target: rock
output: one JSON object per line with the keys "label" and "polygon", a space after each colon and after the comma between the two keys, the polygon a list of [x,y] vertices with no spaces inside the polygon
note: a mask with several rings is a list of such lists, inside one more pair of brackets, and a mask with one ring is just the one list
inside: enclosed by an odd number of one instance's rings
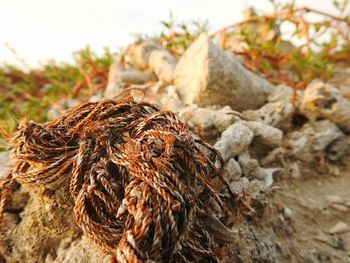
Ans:
{"label": "rock", "polygon": [[150,54],[149,59],[149,65],[150,67],[158,78],[160,80],[166,83],[171,83],[173,79],[173,75],[174,71],[177,61],[175,57],[169,52],[165,50],[155,50]]}
{"label": "rock", "polygon": [[254,140],[258,141],[259,143],[271,148],[275,148],[282,144],[283,132],[279,129],[273,127],[256,121],[247,121],[245,123],[249,129],[253,131],[254,135]]}
{"label": "rock", "polygon": [[235,110],[255,109],[262,106],[266,101],[268,95],[274,86],[262,78],[244,68],[236,57],[220,48],[210,40],[206,34],[201,34],[197,40],[187,49],[177,64],[174,74],[174,82],[184,103],[189,104],[196,103],[200,106],[217,105],[229,105]]}
{"label": "rock", "polygon": [[269,187],[273,184],[273,174],[277,171],[281,169],[279,168],[264,168],[260,167],[258,160],[254,159],[251,158],[248,152],[246,152],[240,155],[239,156],[238,161],[242,169],[244,175],[249,178],[255,178],[260,180],[264,182],[264,186],[268,188]]}
{"label": "rock", "polygon": [[339,222],[335,224],[335,225],[330,228],[328,232],[331,234],[337,234],[347,232],[350,230],[349,226],[345,223],[340,221]]}
{"label": "rock", "polygon": [[11,151],[2,151],[4,152],[0,152],[0,179],[4,176],[5,176],[9,169],[11,165],[11,161],[10,157]]}
{"label": "rock", "polygon": [[226,227],[218,218],[211,214],[197,209],[196,214],[199,222],[203,225],[207,226],[212,234],[215,240],[216,241],[223,244],[227,243],[231,243],[235,241],[239,238],[239,235],[238,230],[232,230]]}
{"label": "rock", "polygon": [[182,102],[179,97],[174,86],[170,85],[168,85],[161,81],[156,82],[143,91],[142,93],[143,97],[142,100],[157,105],[160,109],[165,110],[169,110],[178,113],[184,107]]}
{"label": "rock", "polygon": [[336,124],[346,132],[350,132],[350,101],[342,96],[341,92],[337,88],[332,85],[323,83],[324,82],[317,80],[313,80],[306,88],[299,106],[301,112],[311,120],[314,121],[320,118],[328,119],[329,120]]}
{"label": "rock", "polygon": [[101,250],[94,246],[92,242],[88,240],[84,237],[82,237],[71,242],[68,240],[62,240],[61,244],[57,250],[57,257],[53,262],[59,263],[60,262],[68,263],[81,262],[97,262],[106,263],[110,262],[110,257],[102,252]]}
{"label": "rock", "polygon": [[222,132],[229,126],[235,122],[240,119],[236,116],[236,112],[232,110],[228,105],[220,109],[216,110],[212,108],[203,108],[199,107],[195,104],[186,107],[179,111],[179,115],[192,127],[200,127],[200,129],[205,130],[216,129],[221,132]]}
{"label": "rock", "polygon": [[247,126],[240,122],[237,122],[228,127],[222,134],[218,142],[216,142],[214,146],[221,154],[224,160],[226,162],[229,158],[237,156],[246,150],[251,142],[253,138],[254,134]]}
{"label": "rock", "polygon": [[[290,134],[289,143],[291,149],[290,154],[296,158],[303,161],[310,162],[315,159],[315,156],[326,157],[332,160],[339,160],[344,157],[349,146],[345,140],[345,136],[338,127],[334,124],[327,120],[318,121],[312,124],[308,123],[302,127],[302,129],[294,132]],[[335,146],[331,146],[335,143],[338,144],[337,140],[342,140],[345,144],[339,148],[339,152],[336,152],[337,148]],[[333,148],[334,152],[328,150]]]}
{"label": "rock", "polygon": [[66,109],[72,108],[80,104],[81,103],[78,99],[74,99],[69,98],[65,99],[61,99],[59,102],[60,105]]}
{"label": "rock", "polygon": [[183,105],[178,95],[174,86],[168,86],[162,89],[163,93],[160,96],[159,103],[162,109],[169,110],[176,112],[179,112],[183,107]]}
{"label": "rock", "polygon": [[238,181],[242,174],[242,170],[239,164],[234,158],[230,158],[226,164],[224,168],[224,176],[228,181],[230,183],[234,181]]}
{"label": "rock", "polygon": [[281,168],[261,168],[259,173],[263,175],[263,180],[267,188],[271,187],[274,181],[273,175],[278,171],[281,171]]}
{"label": "rock", "polygon": [[29,198],[29,194],[28,190],[21,186],[20,188],[15,191],[12,195],[10,201],[9,199],[6,206],[8,210],[19,211],[23,210],[26,206],[28,202]]}
{"label": "rock", "polygon": [[124,85],[139,84],[143,84],[145,83],[153,80],[153,74],[149,72],[146,72],[137,70],[130,68],[129,68],[119,72],[121,74],[116,76],[115,81],[118,83],[123,83]]}
{"label": "rock", "polygon": [[10,157],[11,151],[7,150],[9,151],[4,151],[0,152],[0,166],[5,166],[3,165],[9,166],[10,164],[10,159],[11,161]]}
{"label": "rock", "polygon": [[336,238],[333,243],[332,246],[333,247],[337,249],[345,251],[345,244],[346,244],[344,240],[341,238]]}
{"label": "rock", "polygon": [[259,163],[258,160],[254,159],[252,159],[248,152],[246,152],[244,153],[239,155],[238,161],[242,168],[243,174],[247,177],[249,178],[250,177],[254,178],[261,177],[257,179],[263,179],[263,175],[258,174],[260,175],[251,176],[253,172],[254,173],[257,173],[260,169]]}
{"label": "rock", "polygon": [[1,232],[5,232],[14,229],[18,223],[20,219],[18,215],[13,213],[5,213],[1,223],[0,222],[0,226]]}
{"label": "rock", "polygon": [[259,109],[255,111],[251,110],[243,112],[243,114],[247,119],[252,121],[256,121],[275,127],[285,129],[289,128],[291,121],[292,116],[295,110],[291,103],[282,101],[277,101],[279,102],[274,102],[265,104],[264,106]]}
{"label": "rock", "polygon": [[332,161],[337,161],[343,158],[344,155],[345,157],[347,153],[348,154],[350,148],[349,141],[345,138],[347,137],[341,137],[335,140],[330,144],[326,147],[326,154],[328,159]]}
{"label": "rock", "polygon": [[242,113],[247,120],[256,121],[275,127],[286,129],[291,125],[292,116],[295,111],[295,107],[291,103],[293,92],[292,88],[284,85],[279,85],[272,91],[268,98],[268,103],[263,106],[257,110],[248,110]]}
{"label": "rock", "polygon": [[331,236],[330,238],[330,236],[325,234],[320,231],[320,232],[313,238],[317,241],[328,244],[328,245],[332,245],[333,244],[333,240]]}
{"label": "rock", "polygon": [[260,160],[261,165],[265,166],[272,163],[276,161],[280,161],[283,160],[283,156],[285,155],[286,149],[282,148],[283,147],[280,147],[276,148],[271,151],[264,157]]}
{"label": "rock", "polygon": [[103,99],[104,95],[103,97],[103,94],[99,93],[97,94],[96,94],[92,96],[89,98],[89,102],[93,102],[91,103],[97,102]]}
{"label": "rock", "polygon": [[108,81],[108,83],[103,95],[104,98],[112,98],[119,94],[123,91],[123,86],[120,84],[116,83],[113,81]]}
{"label": "rock", "polygon": [[117,94],[121,92],[126,85],[137,84],[143,84],[147,82],[152,81],[154,77],[152,72],[147,72],[138,70],[130,67],[126,67],[122,65],[117,61],[114,61],[111,65],[109,69],[108,83],[104,93],[104,98],[114,98]]}
{"label": "rock", "polygon": [[342,133],[336,126],[329,123],[320,121],[315,125],[313,127],[316,133],[314,134],[313,147],[314,150],[319,151],[326,150],[326,147],[336,140],[345,137]]}
{"label": "rock", "polygon": [[144,40],[140,39],[133,44],[128,47],[125,52],[127,59],[127,61],[137,69],[142,70],[149,69],[154,72],[158,79],[166,83],[171,83],[173,79],[173,74],[177,61],[175,57],[171,53],[164,49],[155,41],[150,39]]}
{"label": "rock", "polygon": [[300,179],[301,175],[300,168],[297,162],[293,162],[289,168],[289,173],[291,177],[291,178],[296,179]]}
{"label": "rock", "polygon": [[319,234],[315,236],[315,240],[316,240],[323,243],[327,244],[334,248],[338,249],[345,250],[344,244],[344,240],[340,238],[336,237],[330,237],[330,236],[325,234],[321,232]]}
{"label": "rock", "polygon": [[328,82],[334,85],[337,85],[343,96],[349,99],[350,99],[350,67],[346,68],[340,67],[336,67],[333,72],[333,76]]}
{"label": "rock", "polygon": [[286,206],[283,210],[283,215],[285,219],[289,219],[291,218],[293,213],[291,209],[287,207]]}
{"label": "rock", "polygon": [[[11,253],[6,255],[6,262],[44,262],[49,253],[54,259],[56,256],[56,251],[61,241],[68,237],[76,237],[81,235],[81,231],[76,224],[71,218],[73,213],[72,198],[70,195],[65,193],[64,188],[60,188],[52,192],[50,196],[46,195],[44,196],[35,194],[31,191],[28,203],[20,215],[21,219],[12,231],[8,232],[6,243],[0,243],[1,249],[9,245],[11,246]],[[58,262],[85,262],[80,260],[74,261],[67,258],[66,261],[55,261]],[[2,228],[0,228],[1,233]]]}
{"label": "rock", "polygon": [[287,102],[291,102],[294,94],[293,88],[292,88],[289,86],[281,84],[274,87],[274,88],[266,100],[270,103],[281,101]]}
{"label": "rock", "polygon": [[48,120],[53,120],[59,117],[62,113],[63,112],[55,108],[51,107],[50,108],[47,112],[47,116]]}
{"label": "rock", "polygon": [[151,39],[138,39],[135,43],[127,47],[126,52],[125,50],[126,59],[131,65],[137,69],[142,70],[147,69],[149,65],[149,59],[152,52],[153,51],[161,49],[157,42]]}

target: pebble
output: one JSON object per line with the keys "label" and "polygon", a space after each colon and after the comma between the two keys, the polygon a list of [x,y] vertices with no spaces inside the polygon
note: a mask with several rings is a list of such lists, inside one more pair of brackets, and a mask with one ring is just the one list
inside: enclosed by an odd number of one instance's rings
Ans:
{"label": "pebble", "polygon": [[345,251],[345,241],[343,239],[339,238],[337,238],[334,243],[333,247],[337,249]]}
{"label": "pebble", "polygon": [[298,164],[296,163],[297,162],[293,163],[289,169],[291,170],[289,170],[291,178],[296,179],[300,179],[301,175],[300,169]]}
{"label": "pebble", "polygon": [[340,221],[339,222],[335,224],[335,225],[330,228],[328,232],[331,234],[336,234],[346,232],[350,230],[349,226],[345,223]]}
{"label": "pebble", "polygon": [[287,226],[285,229],[285,231],[286,235],[290,237],[291,236],[293,235],[294,231],[292,227],[291,226]]}
{"label": "pebble", "polygon": [[283,209],[283,215],[285,219],[290,219],[292,216],[292,210],[290,208],[286,207]]}
{"label": "pebble", "polygon": [[323,185],[323,183],[321,182],[316,182],[316,184],[318,187],[322,187]]}
{"label": "pebble", "polygon": [[346,206],[341,204],[332,204],[331,207],[339,211],[344,212],[348,212],[349,210],[350,209]]}

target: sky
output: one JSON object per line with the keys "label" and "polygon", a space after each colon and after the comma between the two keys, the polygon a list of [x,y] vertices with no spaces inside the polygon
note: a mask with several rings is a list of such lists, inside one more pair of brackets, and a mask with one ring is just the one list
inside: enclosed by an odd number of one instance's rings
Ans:
{"label": "sky", "polygon": [[[195,19],[208,20],[212,31],[241,20],[243,10],[250,6],[263,11],[272,11],[271,6],[267,0],[140,0],[12,0],[0,0],[0,64],[8,63],[15,64],[20,64],[18,57],[23,59],[28,66],[36,66],[50,59],[60,62],[70,62],[72,52],[84,47],[89,44],[94,51],[102,52],[103,47],[108,47],[115,51],[133,41],[134,35],[139,33],[152,34],[161,31],[160,21],[169,19],[170,10],[179,21],[186,21]],[[297,5],[313,7],[325,11],[332,11],[332,0],[297,0]],[[11,48],[16,49],[17,57],[12,53]]]}

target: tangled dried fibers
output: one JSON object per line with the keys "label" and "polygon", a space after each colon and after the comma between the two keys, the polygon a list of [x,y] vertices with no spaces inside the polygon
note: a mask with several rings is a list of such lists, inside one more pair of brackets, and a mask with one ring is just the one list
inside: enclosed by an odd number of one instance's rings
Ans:
{"label": "tangled dried fibers", "polygon": [[86,103],[68,111],[51,123],[39,124],[29,121],[22,122],[15,137],[17,145],[13,153],[14,165],[8,176],[1,182],[1,198],[0,215],[4,212],[6,198],[16,182],[31,188],[41,187],[54,189],[64,184],[69,184],[69,189],[74,201],[74,216],[83,233],[119,262],[169,262],[170,258],[174,262],[216,262],[221,261],[219,252],[221,244],[228,241],[230,231],[226,228],[227,210],[227,203],[214,187],[214,181],[222,186],[234,197],[221,173],[222,160],[218,152],[211,146],[192,134],[173,112],[159,110],[156,106],[143,102],[137,103],[131,98],[120,100],[106,100],[96,103]]}

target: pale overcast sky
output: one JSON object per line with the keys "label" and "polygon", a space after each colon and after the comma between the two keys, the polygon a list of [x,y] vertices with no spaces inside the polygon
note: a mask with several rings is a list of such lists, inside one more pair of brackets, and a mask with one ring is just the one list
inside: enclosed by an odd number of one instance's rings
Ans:
{"label": "pale overcast sky", "polygon": [[[58,61],[70,61],[72,52],[81,48],[88,44],[96,51],[100,51],[106,46],[114,50],[131,42],[133,38],[132,34],[139,33],[151,34],[159,31],[161,27],[159,21],[168,19],[170,10],[179,20],[208,19],[212,30],[218,29],[226,25],[239,21],[242,17],[242,10],[249,6],[253,6],[258,10],[271,10],[270,5],[267,0],[217,0],[213,1],[197,0],[86,0],[0,0],[0,63],[15,63],[16,59],[6,46],[8,44],[16,50],[20,57],[24,59],[29,65],[34,65],[52,58]],[[332,10],[331,0],[299,0],[296,4],[311,6],[320,10],[327,11]]]}

